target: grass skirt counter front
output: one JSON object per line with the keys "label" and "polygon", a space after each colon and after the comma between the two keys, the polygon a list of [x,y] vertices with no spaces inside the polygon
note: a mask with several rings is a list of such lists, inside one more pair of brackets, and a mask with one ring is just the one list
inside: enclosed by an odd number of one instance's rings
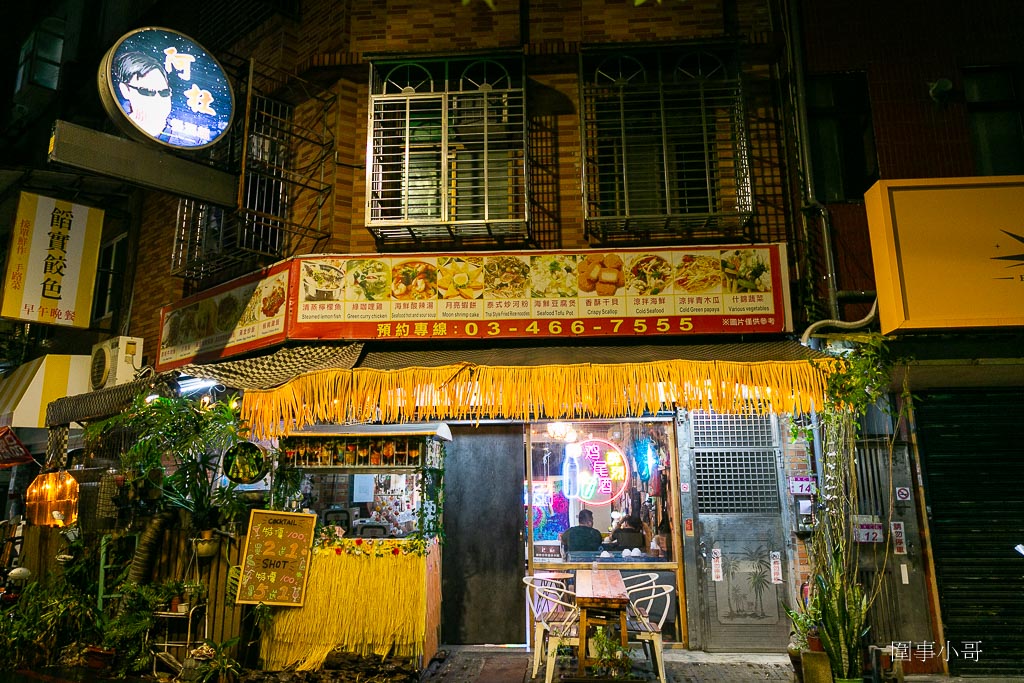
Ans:
{"label": "grass skirt counter front", "polygon": [[440,548],[438,540],[358,538],[338,540],[326,547],[316,547],[313,551],[304,603],[301,607],[281,608],[262,637],[261,654],[266,670],[319,670],[333,650],[363,656],[410,658],[420,667],[434,655],[439,645],[440,613]]}

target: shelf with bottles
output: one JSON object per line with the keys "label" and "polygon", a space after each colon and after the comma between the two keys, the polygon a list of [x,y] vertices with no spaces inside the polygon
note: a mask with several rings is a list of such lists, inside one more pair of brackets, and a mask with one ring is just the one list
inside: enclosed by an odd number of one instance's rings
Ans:
{"label": "shelf with bottles", "polygon": [[420,468],[427,448],[427,439],[422,436],[389,435],[367,436],[302,435],[282,438],[281,445],[285,461],[289,465],[306,469],[333,469],[373,470],[403,468]]}

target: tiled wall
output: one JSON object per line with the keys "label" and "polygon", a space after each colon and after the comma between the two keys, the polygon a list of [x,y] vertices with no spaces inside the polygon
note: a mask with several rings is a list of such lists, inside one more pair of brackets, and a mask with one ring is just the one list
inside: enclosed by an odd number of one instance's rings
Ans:
{"label": "tiled wall", "polygon": [[[301,240],[292,252],[370,253],[376,249],[372,234],[364,227],[368,68],[364,57],[370,53],[450,52],[495,49],[526,50],[528,77],[527,92],[531,158],[531,214],[539,246],[546,248],[584,248],[577,50],[581,43],[720,39],[746,34],[752,42],[763,42],[771,25],[765,0],[664,2],[635,7],[632,0],[537,0],[527,3],[498,1],[494,11],[478,0],[464,6],[457,0],[390,0],[386,2],[341,2],[317,0],[304,3],[300,22],[274,18],[237,48],[237,54],[253,54],[261,65],[294,72],[337,96],[326,118],[334,140],[334,152],[324,171],[334,186],[320,226],[330,232],[328,240]],[[748,118],[757,203],[758,234],[785,241],[790,230],[779,106],[770,85],[773,75],[766,59],[745,62],[748,80],[756,86],[749,90]],[[147,351],[156,352],[158,341],[159,307],[180,299],[182,283],[169,275],[177,199],[152,195],[147,201],[143,222],[143,250],[139,258],[140,281],[134,299],[130,334],[144,337]],[[297,120],[313,123],[319,102],[298,104]],[[297,201],[295,216],[301,217],[314,199],[311,195]],[[300,158],[310,157],[312,150],[299,150]]]}

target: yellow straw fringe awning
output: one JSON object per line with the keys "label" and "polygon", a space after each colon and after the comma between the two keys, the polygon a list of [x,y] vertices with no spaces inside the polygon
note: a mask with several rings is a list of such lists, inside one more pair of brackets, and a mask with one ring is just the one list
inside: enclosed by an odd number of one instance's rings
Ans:
{"label": "yellow straw fringe awning", "polygon": [[[439,625],[439,615],[430,594],[439,591],[440,548],[435,542],[425,556],[416,553],[376,556],[371,552],[356,554],[316,548],[310,566],[305,603],[300,607],[283,609],[275,616],[261,640],[261,656],[267,671],[287,670],[314,671],[321,669],[331,652],[340,651],[362,656],[416,658],[432,656],[437,646],[428,631]],[[393,546],[397,542],[380,540]]]}
{"label": "yellow straw fringe awning", "polygon": [[714,410],[725,413],[799,413],[823,406],[827,377],[840,360],[748,362],[672,360],[639,363],[526,366],[491,366],[463,363],[434,367],[412,367],[390,370],[364,368],[323,370],[304,374],[275,389],[245,391],[242,403],[242,415],[258,438],[277,436],[317,423],[375,422],[392,423],[438,420],[505,419],[514,421],[627,417],[677,409]]}

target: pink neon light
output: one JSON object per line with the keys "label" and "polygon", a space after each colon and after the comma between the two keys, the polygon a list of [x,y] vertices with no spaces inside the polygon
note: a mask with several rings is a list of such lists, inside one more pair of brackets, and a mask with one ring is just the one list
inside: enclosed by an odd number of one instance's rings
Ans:
{"label": "pink neon light", "polygon": [[[614,443],[601,439],[590,439],[580,443],[581,451],[581,460],[589,463],[591,470],[598,479],[598,493],[610,495],[607,500],[587,500],[588,503],[595,505],[609,505],[623,495],[629,484],[630,472],[624,455]],[[613,468],[621,472],[623,478],[621,488],[611,496],[615,483],[607,460],[609,451],[618,457],[618,464],[612,464]],[[607,447],[603,459],[600,444]],[[576,498],[583,500],[580,496],[576,494]]]}

